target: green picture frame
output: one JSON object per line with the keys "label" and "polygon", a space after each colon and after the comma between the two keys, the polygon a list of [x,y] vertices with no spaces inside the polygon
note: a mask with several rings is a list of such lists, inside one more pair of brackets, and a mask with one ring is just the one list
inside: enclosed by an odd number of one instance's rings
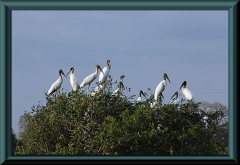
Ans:
{"label": "green picture frame", "polygon": [[[238,108],[237,103],[237,86],[238,82],[237,77],[237,54],[238,40],[237,36],[238,30],[238,21],[239,19],[237,13],[239,10],[239,0],[188,0],[182,1],[170,0],[130,1],[125,0],[119,1],[115,1],[67,0],[16,0],[0,0],[0,164],[4,163],[17,162],[33,162],[47,161],[56,163],[59,162],[59,164],[64,162],[79,161],[85,162],[96,161],[109,161],[114,163],[114,161],[141,162],[145,161],[170,162],[198,162],[202,161],[212,163],[212,162],[220,164],[225,163],[238,163],[237,148],[237,144],[238,140],[237,135],[237,112]],[[228,78],[229,120],[229,156],[17,156],[11,155],[11,148],[12,98],[12,52],[11,48],[12,28],[12,10],[228,10]]]}

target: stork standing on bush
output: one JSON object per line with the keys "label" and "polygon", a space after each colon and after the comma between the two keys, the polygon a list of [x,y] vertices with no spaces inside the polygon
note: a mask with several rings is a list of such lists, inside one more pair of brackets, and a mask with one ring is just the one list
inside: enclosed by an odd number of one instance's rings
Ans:
{"label": "stork standing on bush", "polygon": [[94,90],[92,93],[92,97],[93,96],[102,89],[104,89],[104,85],[102,85],[106,82],[108,75],[109,77],[111,66],[110,60],[107,60],[107,66],[104,67],[102,71],[104,72],[100,72],[99,77],[98,85]]}
{"label": "stork standing on bush", "polygon": [[[178,97],[178,92],[177,91],[172,95],[171,99],[173,100],[169,103],[172,104],[180,104],[180,99]],[[175,95],[175,99],[174,97]]]}
{"label": "stork standing on bush", "polygon": [[193,101],[193,93],[186,87],[187,83],[188,82],[184,81],[183,82],[179,90],[182,88],[182,92],[185,97],[188,101]]}
{"label": "stork standing on bush", "polygon": [[108,77],[110,73],[111,65],[110,60],[107,60],[107,66],[104,67],[102,71],[101,73],[100,71],[99,77],[99,81],[98,81],[100,85],[103,85],[107,79],[107,77]]}
{"label": "stork standing on bush", "polygon": [[158,85],[155,90],[154,97],[154,102],[158,102],[160,94],[161,96],[162,94],[162,93],[165,89],[165,88],[167,85],[166,79],[168,79],[169,83],[171,83],[169,78],[167,74],[165,73],[164,72],[163,79]]}
{"label": "stork standing on bush", "polygon": [[138,102],[136,103],[141,102],[142,102],[142,94],[146,99],[146,97],[142,90],[139,91],[139,96],[137,100],[134,102]]}
{"label": "stork standing on bush", "polygon": [[118,85],[118,87],[112,94],[112,96],[116,96],[120,94],[122,89],[124,88],[124,86],[121,80]]}
{"label": "stork standing on bush", "polygon": [[62,70],[60,68],[59,73],[59,77],[51,86],[47,93],[47,95],[50,95],[57,91],[59,89],[60,89],[61,86],[63,81],[62,77],[62,73],[66,78],[66,76]]}
{"label": "stork standing on bush", "polygon": [[77,91],[77,90],[80,86],[79,85],[76,77],[73,72],[74,72],[74,68],[72,67],[71,67],[66,76],[70,73],[70,84],[72,88],[72,89],[73,92]]}
{"label": "stork standing on bush", "polygon": [[87,76],[83,81],[80,86],[80,88],[86,87],[84,86],[87,85],[88,85],[88,91],[89,93],[89,88],[91,83],[97,78],[98,74],[98,69],[104,74],[100,66],[98,65],[96,65],[95,69],[96,67],[96,71],[93,73]]}

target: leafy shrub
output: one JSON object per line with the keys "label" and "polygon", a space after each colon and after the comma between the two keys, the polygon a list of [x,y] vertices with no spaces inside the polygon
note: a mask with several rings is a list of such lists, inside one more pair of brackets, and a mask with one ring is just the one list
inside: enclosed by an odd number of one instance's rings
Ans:
{"label": "leafy shrub", "polygon": [[[20,125],[25,126],[20,135],[22,145],[17,147],[16,155],[206,155],[227,154],[227,144],[221,145],[222,135],[217,131],[223,131],[223,127],[220,128],[219,124],[224,115],[221,109],[215,112],[207,113],[199,107],[201,103],[194,104],[193,102],[183,103],[179,106],[171,104],[163,104],[155,109],[150,107],[152,95],[144,102],[138,103],[131,102],[133,96],[129,97],[122,93],[129,91],[129,88],[125,88],[119,96],[111,96],[112,86],[112,80],[110,76],[108,82],[104,91],[97,93],[93,96],[85,94],[82,89],[76,92],[67,93],[62,90],[57,92],[55,96],[46,96],[46,105],[41,105],[33,106],[31,112],[25,113],[22,118]],[[202,120],[204,116],[208,117],[206,121]]]}

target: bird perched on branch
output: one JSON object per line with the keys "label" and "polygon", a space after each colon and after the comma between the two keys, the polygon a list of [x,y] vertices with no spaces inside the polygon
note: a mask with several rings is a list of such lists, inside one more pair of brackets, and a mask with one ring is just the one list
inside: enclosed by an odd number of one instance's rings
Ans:
{"label": "bird perched on branch", "polygon": [[155,90],[154,97],[154,101],[158,101],[159,99],[159,95],[163,93],[162,92],[166,89],[165,88],[167,85],[166,79],[169,79],[167,80],[171,83],[169,78],[167,74],[165,73],[164,72],[163,79],[158,85]]}
{"label": "bird perched on branch", "polygon": [[121,80],[118,85],[118,87],[112,94],[112,96],[116,96],[120,94],[121,90],[125,87],[124,86],[122,82]]}
{"label": "bird perched on branch", "polygon": [[47,93],[47,95],[50,95],[57,91],[59,89],[60,89],[61,86],[63,81],[62,77],[61,73],[62,74],[66,77],[66,76],[62,70],[60,68],[59,73],[59,77],[51,86]]}
{"label": "bird perched on branch", "polygon": [[73,72],[74,72],[74,69],[75,68],[71,67],[66,76],[70,73],[70,84],[72,88],[72,91],[75,91],[73,92],[77,91],[77,90],[80,86],[79,85],[76,77]]}
{"label": "bird perched on branch", "polygon": [[186,99],[189,101],[193,100],[193,94],[187,87],[186,89],[187,82],[185,81],[184,80],[179,90],[182,88],[182,92]]}
{"label": "bird perched on branch", "polygon": [[97,78],[98,73],[98,69],[104,74],[100,66],[98,65],[96,65],[96,71],[93,73],[87,76],[83,81],[80,86],[80,88],[82,88],[86,86],[84,85],[88,85],[88,91],[89,93],[89,88],[91,83]]}
{"label": "bird perched on branch", "polygon": [[103,68],[102,72],[104,73],[100,72],[99,77],[98,85],[94,90],[91,95],[93,96],[101,90],[103,90],[105,87],[104,82],[106,85],[107,81],[107,77],[108,77],[110,73],[111,65],[110,60],[107,60],[107,66]]}
{"label": "bird perched on branch", "polygon": [[142,98],[141,95],[143,95],[146,99],[146,97],[142,90],[139,91],[139,96],[137,100],[134,102],[142,102]]}
{"label": "bird perched on branch", "polygon": [[[178,92],[177,91],[172,95],[171,99],[173,100],[169,103],[172,104],[180,104],[180,99],[178,97]],[[175,95],[175,99],[174,97]]]}

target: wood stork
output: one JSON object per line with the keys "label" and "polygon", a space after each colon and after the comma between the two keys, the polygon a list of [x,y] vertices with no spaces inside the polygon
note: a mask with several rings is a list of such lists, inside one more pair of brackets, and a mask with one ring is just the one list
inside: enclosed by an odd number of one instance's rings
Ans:
{"label": "wood stork", "polygon": [[59,73],[59,77],[51,86],[47,93],[47,95],[51,95],[52,94],[59,89],[60,89],[61,86],[63,81],[62,77],[61,73],[62,74],[66,77],[66,76],[62,70],[60,68]]}
{"label": "wood stork", "polygon": [[110,73],[111,65],[110,60],[107,60],[107,66],[103,68],[103,71],[102,69],[103,72],[100,72],[99,77],[99,84],[102,85],[103,85],[103,84],[106,80]]}
{"label": "wood stork", "polygon": [[[151,109],[152,108],[157,108],[155,107],[160,106],[159,102],[155,100],[151,103],[150,104]],[[160,93],[160,103],[164,98],[164,97],[162,93]]]}
{"label": "wood stork", "polygon": [[108,75],[109,77],[111,66],[110,60],[107,60],[107,66],[102,69],[103,73],[101,72],[100,71],[98,85],[94,90],[91,95],[94,96],[95,94],[96,93],[105,88],[104,82],[105,84],[107,81],[106,82]]}
{"label": "wood stork", "polygon": [[96,65],[96,71],[93,73],[87,76],[83,81],[80,86],[80,88],[82,88],[86,86],[84,85],[88,85],[88,92],[89,90],[90,85],[97,77],[98,73],[98,69],[102,72],[103,72],[100,66],[98,65]]}
{"label": "wood stork", "polygon": [[167,74],[165,73],[164,72],[163,79],[158,85],[155,90],[154,96],[154,100],[157,101],[158,101],[158,98],[161,93],[162,95],[162,93],[165,89],[165,88],[167,85],[166,79],[169,79],[167,80],[171,83],[169,78]]}
{"label": "wood stork", "polygon": [[[171,104],[180,104],[180,99],[178,97],[178,92],[176,91],[172,96],[171,98],[172,100],[170,103]],[[174,95],[176,97],[173,99]]]}
{"label": "wood stork", "polygon": [[116,96],[119,95],[122,89],[123,87],[124,89],[124,86],[122,82],[120,81],[118,85],[118,87],[112,94],[112,96]]}
{"label": "wood stork", "polygon": [[146,99],[146,97],[142,90],[139,91],[139,96],[137,100],[134,102],[142,102],[142,98],[141,95],[143,95]]}
{"label": "wood stork", "polygon": [[73,72],[74,72],[74,68],[72,67],[71,67],[66,76],[70,73],[70,84],[72,88],[72,92],[73,90],[74,92],[78,90],[77,89],[79,88],[79,85],[76,77]]}
{"label": "wood stork", "polygon": [[96,87],[92,93],[91,95],[93,96],[101,90],[103,89],[103,85],[100,85],[96,86]]}
{"label": "wood stork", "polygon": [[193,95],[191,91],[187,88],[186,89],[187,82],[185,81],[184,80],[179,90],[182,88],[182,92],[185,97],[188,101],[193,100]]}

